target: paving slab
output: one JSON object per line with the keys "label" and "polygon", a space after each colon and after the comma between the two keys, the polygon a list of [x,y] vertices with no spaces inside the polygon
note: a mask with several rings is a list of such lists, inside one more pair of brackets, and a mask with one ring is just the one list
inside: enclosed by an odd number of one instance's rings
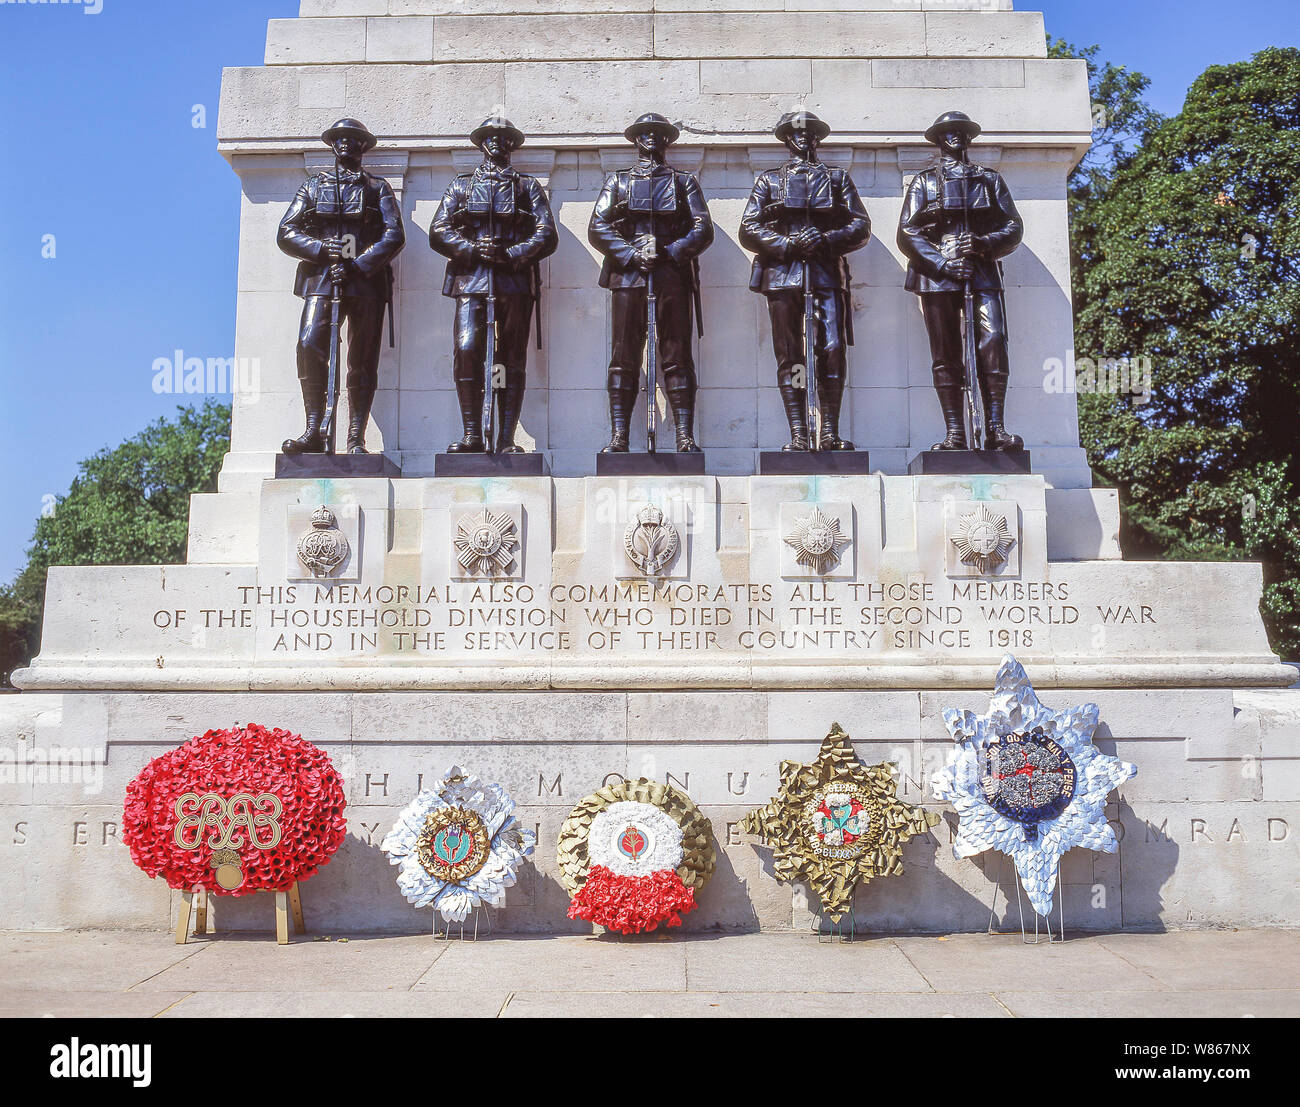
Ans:
{"label": "paving slab", "polygon": [[186,998],[186,993],[157,991],[149,992],[75,991],[16,989],[0,987],[0,1018],[150,1018],[158,1016]]}
{"label": "paving slab", "polygon": [[929,992],[934,990],[889,937],[850,942],[821,942],[815,935],[765,935],[761,947],[740,934],[689,943],[686,948],[688,982],[690,990],[715,991],[827,992],[838,993],[869,992]]}
{"label": "paving slab", "polygon": [[1007,1009],[990,996],[971,993],[949,995],[896,993],[892,994],[791,992],[690,992],[644,992],[632,997],[609,993],[515,993],[500,1015],[504,1018],[561,1018],[565,1017],[730,1018],[868,1017],[875,1018],[1010,1017]]}
{"label": "paving slab", "polygon": [[1203,989],[1209,986],[1219,989],[1300,989],[1300,931],[1187,931],[1158,934],[1117,934],[1098,939],[1099,944],[1169,987],[1177,989]]}
{"label": "paving slab", "polygon": [[519,992],[570,992],[577,983],[588,990],[615,992],[686,991],[685,947],[691,943],[678,938],[659,940],[653,934],[634,938],[569,936],[535,938],[499,937],[477,942],[451,942],[447,953],[418,984],[416,988],[455,992],[464,989],[504,989]]}
{"label": "paving slab", "polygon": [[1094,938],[1078,938],[1061,943],[1026,945],[1018,933],[1010,935],[953,935],[947,938],[909,937],[895,939],[899,948],[924,979],[937,990],[950,992],[973,991],[987,992],[1004,987],[1048,989],[1061,992],[1128,991],[1158,990],[1168,987],[1111,951]]}
{"label": "paving slab", "polygon": [[120,992],[194,956],[199,948],[195,946],[176,946],[163,934],[150,932],[81,932],[0,932],[0,979],[6,989],[19,990],[86,992]]}
{"label": "paving slab", "polygon": [[1300,993],[1280,991],[1141,991],[1086,994],[1055,992],[997,992],[995,998],[1017,1017],[1128,1018],[1272,1018],[1300,1016]]}
{"label": "paving slab", "polygon": [[271,937],[259,936],[220,936],[216,939],[192,941],[196,954],[136,985],[136,990],[228,992],[264,992],[271,980],[288,990],[307,992],[376,992],[405,991],[415,985],[446,950],[446,943],[437,943],[428,935],[354,937],[347,940],[316,941],[302,938],[280,947]]}
{"label": "paving slab", "polygon": [[1256,930],[1094,935],[1056,944],[1024,945],[1018,935],[882,936],[831,943],[810,934],[655,934],[636,937],[498,935],[475,942],[437,942],[428,934],[297,940],[282,948],[263,934],[222,934],[177,948],[165,932],[0,933],[0,1017],[513,1017],[1008,1017],[1300,1017],[1300,931]]}
{"label": "paving slab", "polygon": [[196,992],[164,1011],[163,1018],[414,1018],[429,1017],[496,1018],[506,1004],[510,994],[505,990],[473,989],[458,993],[420,989],[403,991],[251,992]]}

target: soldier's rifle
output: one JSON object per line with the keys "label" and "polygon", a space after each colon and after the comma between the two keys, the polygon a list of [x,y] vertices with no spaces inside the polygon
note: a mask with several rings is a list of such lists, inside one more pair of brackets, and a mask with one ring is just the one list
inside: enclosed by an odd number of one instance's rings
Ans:
{"label": "soldier's rifle", "polygon": [[647,449],[650,454],[656,453],[658,366],[657,300],[654,268],[657,261],[657,247],[653,187],[651,187],[649,256],[651,264],[646,274],[647,290],[647,358],[646,379],[647,401]]}
{"label": "soldier's rifle", "polygon": [[[332,289],[330,316],[330,347],[327,382],[327,402],[322,428],[326,442],[326,453],[333,455],[336,451],[337,411],[340,381],[342,280],[335,279],[333,272],[334,266],[342,263],[333,258],[330,266]],[[334,162],[335,242],[343,237],[340,160],[336,152]]]}
{"label": "soldier's rifle", "polygon": [[[484,380],[481,420],[486,453],[495,453],[495,381],[504,378],[504,368],[496,365],[497,336],[495,262],[485,262],[488,284],[488,293],[486,302]],[[452,217],[452,225],[464,233],[477,233],[477,223],[466,209],[460,209]],[[499,246],[495,228],[495,188],[492,189],[488,205],[488,232],[486,236],[478,236],[478,242],[484,237],[494,246]],[[538,324],[538,340],[540,349],[540,318]]]}
{"label": "soldier's rifle", "polygon": [[[496,324],[496,298],[495,261],[489,261],[487,267],[488,288],[485,331],[485,373],[482,414],[482,426],[486,453],[495,453],[495,386],[498,376],[504,376],[504,372],[498,374],[496,363],[497,333]],[[495,225],[496,190],[494,185],[489,198],[488,215],[488,237],[494,248],[496,244]]]}
{"label": "soldier's rifle", "polygon": [[[819,397],[817,393],[815,331],[815,306],[811,272],[812,268],[812,254],[805,254],[802,265],[802,277],[804,302],[805,396],[809,449],[816,452],[820,447]],[[812,191],[812,180],[806,180],[804,201],[804,232],[812,229],[811,195]]]}
{"label": "soldier's rifle", "polygon": [[[980,398],[978,372],[978,352],[974,306],[974,283],[973,262],[964,281],[963,312],[963,355],[965,374],[965,389],[967,397],[967,414],[970,435],[969,442],[971,449],[979,450],[984,448],[986,431]],[[969,236],[971,232],[970,219],[970,176],[962,178],[962,206],[963,236]]]}

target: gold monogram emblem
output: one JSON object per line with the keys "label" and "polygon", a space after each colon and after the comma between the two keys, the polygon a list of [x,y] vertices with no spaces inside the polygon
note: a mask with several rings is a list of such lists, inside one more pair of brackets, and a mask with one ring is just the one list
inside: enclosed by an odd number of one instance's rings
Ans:
{"label": "gold monogram emblem", "polygon": [[175,845],[184,850],[197,850],[205,843],[212,851],[209,863],[214,870],[217,882],[224,890],[233,891],[243,884],[241,848],[247,845],[260,850],[271,850],[281,841],[282,833],[279,821],[283,805],[277,796],[267,793],[255,797],[248,793],[239,793],[228,800],[214,793],[201,794],[190,792],[178,797],[175,806],[177,821],[173,834]]}

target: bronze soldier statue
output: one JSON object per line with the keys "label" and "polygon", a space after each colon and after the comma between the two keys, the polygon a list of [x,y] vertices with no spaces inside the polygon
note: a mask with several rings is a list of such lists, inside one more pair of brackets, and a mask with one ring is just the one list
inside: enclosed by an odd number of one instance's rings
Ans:
{"label": "bronze soldier statue", "polygon": [[376,138],[358,120],[344,118],[325,131],[321,139],[335,151],[335,171],[315,175],[300,187],[278,230],[278,246],[299,261],[294,292],[305,300],[297,349],[297,367],[307,420],[304,434],[282,443],[283,454],[323,453],[333,448],[337,402],[340,329],[344,318],[348,323],[347,387],[350,407],[347,452],[365,455],[364,438],[377,385],[384,315],[389,312],[391,344],[392,261],[405,245],[403,221],[390,184],[361,170],[362,156],[376,144]]}
{"label": "bronze soldier statue", "polygon": [[[1004,429],[1004,412],[1009,366],[1002,274],[999,259],[1014,251],[1023,238],[1023,223],[1001,174],[969,162],[968,147],[982,129],[964,113],[953,111],[941,116],[924,134],[941,151],[938,166],[918,173],[907,190],[897,240],[909,263],[905,287],[920,296],[933,359],[933,379],[944,417],[947,435],[932,450],[989,449],[1007,451],[1023,449],[1023,440]],[[964,394],[972,423],[969,435],[963,408]]]}
{"label": "bronze soldier statue", "polygon": [[697,383],[691,345],[692,300],[697,320],[700,314],[698,256],[714,241],[714,227],[697,177],[665,164],[666,149],[679,138],[680,130],[662,115],[647,112],[626,129],[625,137],[637,147],[638,165],[609,174],[589,223],[589,240],[605,256],[598,284],[612,291],[612,343],[607,383],[612,433],[604,453],[626,453],[629,449],[629,425],[637,394],[643,353],[649,335],[647,370],[648,449],[655,451],[655,393],[660,370],[674,415],[677,453],[700,453],[693,434]]}
{"label": "bronze soldier statue", "polygon": [[[793,156],[783,167],[762,173],[756,181],[740,224],[740,243],[755,253],[750,289],[767,295],[780,390],[792,437],[785,451],[853,450],[855,445],[839,436],[840,409],[846,380],[846,345],[852,345],[852,310],[848,264],[844,255],[862,247],[870,238],[870,220],[851,177],[844,170],[827,167],[818,160],[817,149],[831,128],[811,112],[786,113],[773,130]],[[820,434],[811,414],[820,407]]]}
{"label": "bronze soldier statue", "polygon": [[[523,453],[514,441],[523,403],[530,322],[536,309],[540,349],[540,261],[555,251],[558,241],[554,217],[544,190],[537,179],[511,168],[511,153],[523,144],[525,136],[507,120],[493,116],[472,132],[469,140],[483,151],[483,161],[473,173],[460,175],[448,186],[430,227],[430,246],[449,259],[442,294],[456,299],[454,378],[464,430],[463,439],[447,447],[451,453]],[[493,442],[493,397],[500,393],[499,430]]]}

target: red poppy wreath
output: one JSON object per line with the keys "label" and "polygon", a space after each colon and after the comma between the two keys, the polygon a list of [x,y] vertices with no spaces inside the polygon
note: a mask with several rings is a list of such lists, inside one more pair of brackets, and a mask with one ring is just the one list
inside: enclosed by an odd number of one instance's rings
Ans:
{"label": "red poppy wreath", "polygon": [[187,890],[199,888],[218,894],[240,895],[261,890],[282,890],[313,875],[338,849],[346,834],[345,796],[342,778],[324,751],[290,731],[253,725],[210,731],[152,760],[126,788],[122,836],[136,865],[151,877],[163,877],[170,887]]}
{"label": "red poppy wreath", "polygon": [[682,925],[680,916],[697,908],[696,893],[708,882],[716,867],[715,846],[710,823],[685,793],[673,787],[641,779],[604,787],[579,802],[562,827],[557,847],[562,878],[572,897],[568,917],[585,919],[610,930],[629,934]]}

